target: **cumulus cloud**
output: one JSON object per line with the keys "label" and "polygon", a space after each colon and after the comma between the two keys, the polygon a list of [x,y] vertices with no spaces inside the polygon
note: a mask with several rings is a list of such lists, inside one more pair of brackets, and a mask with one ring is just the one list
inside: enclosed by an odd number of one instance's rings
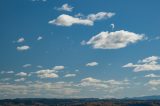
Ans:
{"label": "cumulus cloud", "polygon": [[75,77],[77,75],[75,74],[67,74],[63,77]]}
{"label": "cumulus cloud", "polygon": [[20,72],[15,75],[18,76],[22,77],[27,76],[27,73],[23,72]]}
{"label": "cumulus cloud", "polygon": [[129,68],[133,68],[134,73],[135,72],[146,71],[155,71],[160,70],[160,64],[157,62],[160,58],[160,57],[156,56],[150,56],[152,57],[148,57],[142,60],[139,60],[137,64],[129,63],[123,66],[123,67],[127,68],[125,67]]}
{"label": "cumulus cloud", "polygon": [[22,67],[25,68],[33,66],[30,64],[24,64]]}
{"label": "cumulus cloud", "polygon": [[17,49],[19,51],[25,51],[30,49],[30,46],[25,45],[23,46],[18,46]]}
{"label": "cumulus cloud", "polygon": [[66,3],[67,4],[63,4],[60,8],[54,8],[60,11],[65,11],[72,12],[72,11],[74,7],[71,6]]}
{"label": "cumulus cloud", "polygon": [[87,40],[86,45],[91,45],[93,48],[98,49],[116,49],[123,48],[130,44],[135,43],[139,41],[144,39],[144,35],[142,34],[137,34],[132,32],[121,30],[120,31],[110,32],[106,31],[108,32],[101,32],[98,34],[94,36],[88,41]]}
{"label": "cumulus cloud", "polygon": [[17,42],[17,43],[21,43],[25,41],[26,40],[22,37],[18,39]]}
{"label": "cumulus cloud", "polygon": [[40,35],[37,39],[38,41],[43,39],[42,35],[41,37]]}
{"label": "cumulus cloud", "polygon": [[91,63],[87,63],[86,66],[91,66],[89,67],[96,66],[99,64],[96,62],[89,62]]}
{"label": "cumulus cloud", "polygon": [[54,24],[60,26],[72,26],[74,24],[78,24],[92,26],[93,24],[93,22],[91,20],[78,18],[70,16],[70,15],[63,14],[58,17],[56,18],[58,19],[54,19],[50,21],[49,20],[49,24]]}
{"label": "cumulus cloud", "polygon": [[149,75],[145,75],[144,77],[151,78],[159,78],[160,76],[160,75],[152,74],[147,74]]}
{"label": "cumulus cloud", "polygon": [[107,12],[100,12],[96,14],[90,14],[87,16],[82,16],[84,17],[78,16],[79,17],[75,16],[76,17],[64,14],[61,15],[56,18],[58,19],[54,19],[48,22],[50,24],[54,24],[60,26],[72,26],[74,24],[79,24],[84,25],[91,26],[93,25],[95,21],[99,20],[106,19],[110,18],[115,15],[115,13]]}

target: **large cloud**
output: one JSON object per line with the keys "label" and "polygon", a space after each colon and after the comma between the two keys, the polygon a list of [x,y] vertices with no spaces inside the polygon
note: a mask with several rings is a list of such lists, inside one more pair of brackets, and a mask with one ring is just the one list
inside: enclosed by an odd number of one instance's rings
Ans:
{"label": "large cloud", "polygon": [[57,17],[57,19],[54,19],[48,22],[50,24],[54,24],[60,26],[72,26],[74,24],[79,24],[83,25],[92,26],[94,23],[94,21],[99,20],[110,18],[115,15],[115,13],[107,12],[109,13],[105,12],[100,12],[96,14],[90,14],[84,18],[80,17],[74,17],[69,15],[63,14]]}
{"label": "large cloud", "polygon": [[133,68],[134,73],[135,72],[146,71],[155,71],[160,70],[160,63],[159,65],[157,61],[160,59],[160,57],[156,56],[150,56],[152,57],[148,57],[142,60],[139,60],[137,64],[129,63],[123,66],[123,67],[127,68],[125,67],[129,68]]}
{"label": "large cloud", "polygon": [[101,32],[98,34],[94,36],[88,41],[84,44],[88,45],[92,45],[93,48],[98,49],[117,49],[126,47],[128,44],[135,43],[139,41],[144,39],[144,35],[142,34],[137,34],[132,32],[121,30],[120,31],[110,32],[106,31],[108,32]]}

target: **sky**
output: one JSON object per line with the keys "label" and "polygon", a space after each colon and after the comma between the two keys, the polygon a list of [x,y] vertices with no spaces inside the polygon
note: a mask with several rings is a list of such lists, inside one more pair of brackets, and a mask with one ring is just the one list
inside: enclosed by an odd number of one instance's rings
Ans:
{"label": "sky", "polygon": [[115,98],[134,97],[160,94],[160,46],[160,12],[159,14],[160,6],[160,0],[148,0],[144,2],[144,0],[123,0],[119,1],[115,0],[98,0],[93,2],[93,0],[0,0],[0,49],[0,99],[23,98]]}

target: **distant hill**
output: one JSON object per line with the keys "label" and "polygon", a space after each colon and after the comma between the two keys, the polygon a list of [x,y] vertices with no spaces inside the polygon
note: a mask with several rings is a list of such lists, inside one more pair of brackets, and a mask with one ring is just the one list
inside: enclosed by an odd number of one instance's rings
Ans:
{"label": "distant hill", "polygon": [[160,100],[160,95],[154,95],[152,96],[147,96],[137,97],[129,98],[125,98],[123,99],[136,100]]}

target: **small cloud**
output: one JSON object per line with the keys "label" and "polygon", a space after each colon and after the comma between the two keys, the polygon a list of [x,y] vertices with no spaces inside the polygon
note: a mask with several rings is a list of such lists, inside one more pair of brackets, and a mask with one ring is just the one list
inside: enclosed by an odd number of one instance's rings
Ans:
{"label": "small cloud", "polygon": [[81,45],[86,45],[86,41],[84,40],[82,40],[81,43]]}
{"label": "small cloud", "polygon": [[75,77],[77,75],[75,74],[67,74],[63,77]]}
{"label": "small cloud", "polygon": [[99,64],[96,62],[89,62],[91,63],[87,63],[86,66],[91,66],[89,67],[97,66]]}
{"label": "small cloud", "polygon": [[5,73],[12,74],[15,72],[13,71],[8,71]]}
{"label": "small cloud", "polygon": [[44,2],[48,1],[46,0],[30,0],[34,2],[40,2],[38,1]]}
{"label": "small cloud", "polygon": [[17,49],[19,51],[25,51],[30,49],[30,46],[25,45],[23,46],[18,46]]}
{"label": "small cloud", "polygon": [[113,30],[115,28],[115,24],[112,23],[111,26]]}
{"label": "small cloud", "polygon": [[1,71],[1,74],[13,74],[15,72],[13,71]]}
{"label": "small cloud", "polygon": [[66,3],[67,4],[63,4],[60,8],[54,8],[60,11],[65,11],[72,12],[72,11],[74,7],[71,6]]}
{"label": "small cloud", "polygon": [[43,66],[39,65],[38,64],[37,68],[43,68]]}
{"label": "small cloud", "polygon": [[21,43],[25,41],[26,40],[22,37],[18,39],[17,42],[17,43]]}
{"label": "small cloud", "polygon": [[55,70],[46,69],[44,70],[40,70],[36,72],[37,76],[41,78],[58,78],[59,77],[55,72],[54,74]]}
{"label": "small cloud", "polygon": [[16,79],[13,81],[18,82],[25,81],[27,79],[23,78],[19,78],[21,79]]}
{"label": "small cloud", "polygon": [[23,77],[27,76],[27,73],[23,72],[20,72],[15,75],[17,76]]}
{"label": "small cloud", "polygon": [[12,79],[10,78],[5,78],[1,79],[1,81],[8,81]]}
{"label": "small cloud", "polygon": [[60,71],[58,70],[62,70],[66,67],[62,66],[55,66],[54,65],[53,70]]}
{"label": "small cloud", "polygon": [[38,41],[43,39],[42,35],[41,37],[40,35],[37,39]]}
{"label": "small cloud", "polygon": [[145,75],[144,77],[149,78],[159,78],[160,76],[160,75],[152,74],[147,74],[149,75]]}
{"label": "small cloud", "polygon": [[30,64],[26,64],[21,67],[25,68],[33,66]]}

